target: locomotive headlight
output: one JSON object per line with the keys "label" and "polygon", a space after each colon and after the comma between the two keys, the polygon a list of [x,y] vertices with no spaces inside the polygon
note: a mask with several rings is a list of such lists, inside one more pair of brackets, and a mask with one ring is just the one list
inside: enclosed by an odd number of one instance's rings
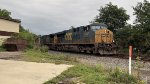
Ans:
{"label": "locomotive headlight", "polygon": [[105,33],[107,33],[107,30],[105,30]]}
{"label": "locomotive headlight", "polygon": [[109,33],[109,31],[105,30],[105,33]]}
{"label": "locomotive headlight", "polygon": [[113,44],[115,42],[113,39]]}

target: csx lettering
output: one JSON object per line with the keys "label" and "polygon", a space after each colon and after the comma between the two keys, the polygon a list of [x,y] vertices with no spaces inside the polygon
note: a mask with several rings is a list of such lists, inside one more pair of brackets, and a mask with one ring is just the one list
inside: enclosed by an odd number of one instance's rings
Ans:
{"label": "csx lettering", "polygon": [[72,33],[66,33],[65,38],[65,40],[72,40]]}

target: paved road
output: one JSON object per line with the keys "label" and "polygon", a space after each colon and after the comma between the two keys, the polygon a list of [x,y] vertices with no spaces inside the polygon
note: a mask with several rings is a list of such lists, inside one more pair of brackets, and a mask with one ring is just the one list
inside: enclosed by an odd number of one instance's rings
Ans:
{"label": "paved road", "polygon": [[72,66],[70,65],[63,65],[65,64],[58,65],[47,63],[43,63],[27,62],[21,61],[5,60],[1,60],[0,58],[0,84],[41,84],[49,80],[50,79],[51,79],[62,73],[62,72],[70,67]]}

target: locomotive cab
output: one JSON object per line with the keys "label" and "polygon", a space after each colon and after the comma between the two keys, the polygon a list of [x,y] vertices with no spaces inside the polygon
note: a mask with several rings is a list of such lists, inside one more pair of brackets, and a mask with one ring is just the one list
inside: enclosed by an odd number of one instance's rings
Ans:
{"label": "locomotive cab", "polygon": [[101,54],[101,55],[110,54],[116,54],[116,48],[115,50],[116,47],[113,41],[113,32],[106,28],[108,27],[104,24],[100,23],[95,23],[91,25],[91,30],[95,32],[95,41],[94,41],[96,45],[95,44],[95,49],[96,51],[94,52],[97,52]]}
{"label": "locomotive cab", "polygon": [[91,25],[91,30],[95,32],[95,43],[105,43],[109,44],[113,42],[113,32],[112,32],[109,30],[108,30],[106,25],[101,23],[95,23]]}

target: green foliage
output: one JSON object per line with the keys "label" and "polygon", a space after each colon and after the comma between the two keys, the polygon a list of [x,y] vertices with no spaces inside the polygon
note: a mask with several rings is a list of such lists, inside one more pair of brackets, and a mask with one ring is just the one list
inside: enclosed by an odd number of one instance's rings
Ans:
{"label": "green foliage", "polygon": [[46,46],[42,46],[37,49],[40,49],[41,52],[48,52],[49,48]]}
{"label": "green foliage", "polygon": [[[12,37],[15,38],[19,39],[23,39],[27,40],[28,44],[28,48],[33,48],[35,45],[35,40],[37,36],[29,31],[29,30],[24,29],[20,24],[19,31],[21,32],[18,34],[13,35]],[[11,19],[10,14],[11,16],[11,12],[7,11],[9,10],[4,9],[0,9],[0,17],[2,17],[6,18]]]}
{"label": "green foliage", "polygon": [[136,26],[134,26],[140,30],[139,32],[141,33],[139,33],[143,39],[140,40],[142,40],[142,44],[141,44],[144,49],[144,50],[146,53],[149,49],[150,51],[150,24],[149,26],[150,22],[150,10],[149,12],[150,8],[150,3],[146,0],[144,0],[143,4],[142,2],[139,2],[136,7],[133,7],[134,11],[134,15],[136,15],[136,19],[135,22]]}
{"label": "green foliage", "polygon": [[55,78],[50,81],[49,81],[44,84],[56,84],[61,81],[62,81],[66,84],[75,84],[79,83],[80,84],[84,83],[89,84],[96,84],[100,83],[102,84],[106,84],[106,82],[107,78],[106,80],[107,73],[104,71],[100,71],[97,69],[101,69],[101,68],[84,65],[79,65],[81,64],[77,65],[68,69],[68,70],[64,72],[59,76]]}
{"label": "green foliage", "polygon": [[126,10],[123,8],[118,8],[118,6],[116,5],[112,5],[112,3],[107,4],[105,7],[101,7],[99,10],[99,12],[100,12],[98,16],[96,16],[95,21],[96,22],[104,23],[107,24],[109,29],[115,33],[115,30],[122,28],[125,26],[126,22],[129,18],[129,15],[126,14]]}
{"label": "green foliage", "polygon": [[120,29],[118,29],[115,35],[115,39],[117,43],[122,49],[127,48],[129,44],[132,44],[130,42],[132,38],[131,35],[133,30],[131,25],[126,25],[124,28]]}
{"label": "green foliage", "polygon": [[118,44],[123,48],[128,48],[129,45],[132,45],[135,49],[136,47],[138,51],[139,50],[143,53],[145,53],[149,51],[150,49],[150,24],[149,26],[150,22],[150,11],[147,10],[150,10],[150,3],[148,1],[144,0],[143,4],[142,2],[141,2],[137,4],[137,6],[133,8],[134,10],[134,15],[136,15],[135,26],[128,25],[121,29],[117,30],[115,37]]}
{"label": "green foliage", "polygon": [[142,2],[139,2],[136,7],[133,7],[134,11],[134,15],[136,15],[136,18],[135,23],[136,23],[140,26],[142,26],[140,27],[146,29],[150,31],[150,24],[149,26],[150,22],[150,10],[149,12],[150,8],[150,3],[146,0],[144,0],[143,4]]}
{"label": "green foliage", "polygon": [[146,56],[150,57],[150,48],[148,51],[147,49]]}
{"label": "green foliage", "polygon": [[34,48],[35,46],[35,41],[37,37],[36,35],[32,33],[28,30],[24,29],[21,25],[20,27],[20,31],[19,34],[15,34],[11,37],[19,39],[23,39],[27,40],[27,47],[30,48]]}
{"label": "green foliage", "polygon": [[12,18],[10,16],[11,14],[12,13],[5,9],[0,9],[0,17],[8,18]]}
{"label": "green foliage", "polygon": [[145,36],[145,35],[141,33],[141,30],[134,26],[128,25],[127,24],[124,28],[120,29],[118,29],[115,35],[115,39],[118,45],[123,49],[128,48],[129,45],[131,45],[136,48],[138,49],[142,49],[145,44],[145,39],[146,41]]}
{"label": "green foliage", "polygon": [[27,30],[22,27],[24,26],[19,25],[19,32],[22,32]]}
{"label": "green foliage", "polygon": [[130,75],[127,73],[118,68],[114,69],[110,74],[110,76],[109,80],[112,81],[116,82],[118,84],[123,84],[121,83],[130,84],[137,84],[138,81],[137,78],[131,75]]}
{"label": "green foliage", "polygon": [[139,54],[136,58],[135,64],[133,66],[136,71],[137,69],[137,77],[140,81],[140,73],[141,75],[140,71],[141,72],[140,69],[141,68],[145,67],[144,66],[144,63],[142,62],[140,57]]}

